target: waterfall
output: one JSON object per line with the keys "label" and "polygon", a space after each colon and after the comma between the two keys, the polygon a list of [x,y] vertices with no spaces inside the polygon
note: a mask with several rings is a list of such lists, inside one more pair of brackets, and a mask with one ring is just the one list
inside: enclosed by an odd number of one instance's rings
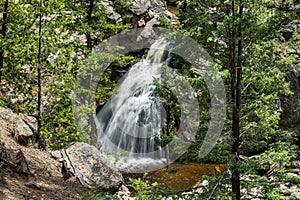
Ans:
{"label": "waterfall", "polygon": [[157,143],[157,139],[159,140],[165,120],[166,112],[160,102],[159,97],[155,89],[154,80],[160,82],[163,62],[169,58],[168,47],[168,43],[163,39],[158,39],[155,43],[151,45],[146,58],[135,64],[129,70],[118,83],[113,96],[98,113],[96,122],[98,131],[98,138],[101,142],[101,150],[110,154],[115,164],[121,171],[130,172],[145,171],[147,167],[149,171],[161,166],[165,163],[165,151]]}

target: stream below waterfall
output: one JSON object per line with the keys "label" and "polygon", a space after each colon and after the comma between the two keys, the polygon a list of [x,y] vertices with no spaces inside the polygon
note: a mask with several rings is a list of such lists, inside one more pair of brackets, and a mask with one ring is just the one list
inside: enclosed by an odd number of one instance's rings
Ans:
{"label": "stream below waterfall", "polygon": [[[188,163],[172,163],[169,170],[163,169],[158,170],[149,172],[147,176],[143,179],[150,182],[148,183],[152,183],[157,182],[159,187],[165,188],[183,190],[192,187],[198,186],[202,181],[202,175],[217,175],[226,169],[226,165],[218,164],[210,164]],[[124,175],[126,181],[129,186],[130,184],[129,178],[143,178],[144,174],[131,173]]]}

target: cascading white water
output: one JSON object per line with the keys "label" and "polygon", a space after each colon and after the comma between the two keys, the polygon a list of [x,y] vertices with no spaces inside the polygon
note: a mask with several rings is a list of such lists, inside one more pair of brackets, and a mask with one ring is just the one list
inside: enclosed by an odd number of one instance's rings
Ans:
{"label": "cascading white water", "polygon": [[[100,111],[97,115],[98,138],[101,143],[101,150],[105,152],[109,152],[116,165],[121,171],[132,172],[144,171],[147,167],[149,171],[161,166],[165,163],[165,154],[164,149],[159,146],[156,142],[162,132],[166,112],[159,101],[159,97],[155,89],[154,79],[160,82],[163,62],[170,56],[167,53],[168,43],[162,39],[158,39],[151,47],[146,58],[132,66],[121,81],[120,80],[113,96]],[[125,155],[121,161],[119,155]]]}

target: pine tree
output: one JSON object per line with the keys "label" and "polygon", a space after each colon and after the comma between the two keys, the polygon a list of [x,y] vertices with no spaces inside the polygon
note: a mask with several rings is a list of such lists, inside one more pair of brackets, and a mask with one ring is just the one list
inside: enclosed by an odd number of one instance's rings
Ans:
{"label": "pine tree", "polygon": [[[230,141],[225,141],[229,143],[230,147],[225,144],[223,154],[227,151],[233,156],[225,162],[230,166],[231,171],[232,199],[241,199],[240,189],[241,185],[240,180],[241,174],[245,175],[247,171],[255,171],[253,160],[242,161],[241,154],[243,154],[249,149],[256,149],[246,144],[258,142],[262,145],[260,149],[262,160],[254,163],[262,163],[275,164],[270,160],[263,160],[267,158],[266,154],[272,153],[278,157],[277,162],[283,168],[283,163],[287,164],[288,156],[284,158],[281,152],[289,152],[291,156],[293,151],[292,140],[292,134],[278,129],[279,118],[280,114],[276,108],[276,103],[279,99],[279,96],[290,93],[284,72],[294,59],[287,55],[279,55],[277,49],[279,46],[279,28],[285,21],[293,17],[293,12],[289,9],[291,6],[291,2],[262,1],[232,0],[230,1],[221,1],[189,2],[185,11],[181,16],[183,23],[182,27],[185,33],[200,42],[213,58],[217,66],[221,69],[225,82],[229,85],[228,89],[230,98],[228,104],[232,111],[228,111],[228,121],[231,127]],[[254,115],[257,119],[254,120],[250,117]],[[224,127],[225,131],[230,128]],[[259,77],[264,77],[259,81]],[[276,135],[277,139],[272,138]],[[255,72],[259,69],[259,73]],[[270,80],[273,84],[269,84]],[[223,135],[224,138],[228,137]]]}

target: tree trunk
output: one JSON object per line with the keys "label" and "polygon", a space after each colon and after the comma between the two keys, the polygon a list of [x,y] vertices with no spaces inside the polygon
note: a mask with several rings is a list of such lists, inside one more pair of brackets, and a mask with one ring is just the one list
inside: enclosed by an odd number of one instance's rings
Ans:
{"label": "tree trunk", "polygon": [[[6,0],[4,4],[3,15],[3,20],[1,28],[1,33],[4,40],[5,40],[7,28],[8,12],[9,5],[8,4],[8,0]],[[1,46],[0,55],[0,82],[1,84],[2,76],[3,76],[2,71],[4,67],[4,46]]]}
{"label": "tree trunk", "polygon": [[[240,176],[239,167],[240,145],[240,135],[241,101],[242,74],[242,33],[241,20],[243,13],[243,4],[242,0],[240,0],[239,5],[239,12],[237,17],[235,12],[236,8],[235,1],[233,0],[232,3],[231,10],[233,18],[233,24],[229,31],[230,33],[230,53],[229,58],[231,73],[231,90],[232,106],[233,104],[232,111],[233,114],[232,119],[232,130],[233,140],[232,149],[232,153],[235,159],[235,163],[232,168],[232,175],[231,179],[232,185],[232,195],[233,199],[239,200],[241,199],[240,192]],[[239,18],[237,26],[236,22],[236,17]],[[236,52],[236,42],[238,39],[237,50]]]}
{"label": "tree trunk", "polygon": [[[41,120],[41,108],[42,110],[41,104],[42,106],[41,95],[42,85],[41,81],[42,77],[41,73],[42,59],[41,61],[42,53],[42,13],[40,13],[39,20],[39,28],[38,32],[39,36],[38,45],[38,66],[37,70],[38,74],[38,87],[37,108],[38,112],[37,117],[37,132],[35,137],[35,141],[38,143],[38,147],[41,148],[45,148],[45,143],[44,139],[41,134],[41,125],[42,127]],[[43,1],[41,0],[40,1],[40,12],[41,10],[43,5]]]}
{"label": "tree trunk", "polygon": [[[90,0],[89,3],[88,9],[87,12],[88,16],[87,20],[90,25],[92,22],[92,16],[94,4],[94,0]],[[90,33],[88,29],[88,32],[86,34],[87,42],[87,46],[88,50],[90,50],[91,51],[93,46],[92,43],[91,33]]]}

